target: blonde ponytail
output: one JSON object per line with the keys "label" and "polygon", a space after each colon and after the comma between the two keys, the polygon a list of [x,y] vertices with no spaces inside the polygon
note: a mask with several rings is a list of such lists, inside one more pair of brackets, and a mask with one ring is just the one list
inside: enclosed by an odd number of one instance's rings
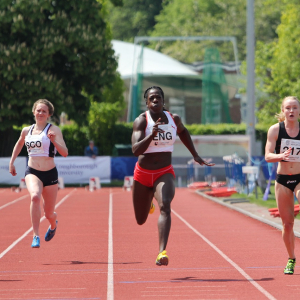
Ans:
{"label": "blonde ponytail", "polygon": [[276,113],[275,116],[275,117],[278,121],[279,122],[283,122],[285,120],[285,116],[283,112],[281,111],[280,113]]}

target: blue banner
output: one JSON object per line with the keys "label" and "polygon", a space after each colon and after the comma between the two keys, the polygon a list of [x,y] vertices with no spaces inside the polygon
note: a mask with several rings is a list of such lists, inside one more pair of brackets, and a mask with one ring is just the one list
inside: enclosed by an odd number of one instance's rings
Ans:
{"label": "blue banner", "polygon": [[123,180],[125,176],[133,176],[134,168],[138,158],[136,157],[111,157],[111,180]]}

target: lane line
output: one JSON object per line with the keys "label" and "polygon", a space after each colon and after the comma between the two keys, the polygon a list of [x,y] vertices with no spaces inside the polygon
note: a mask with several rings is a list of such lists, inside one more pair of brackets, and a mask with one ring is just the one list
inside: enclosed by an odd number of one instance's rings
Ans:
{"label": "lane line", "polygon": [[112,189],[110,189],[109,198],[109,209],[108,230],[108,266],[107,287],[107,300],[113,300],[114,298],[114,287],[113,266],[113,198]]}
{"label": "lane line", "polygon": [[[7,253],[12,249],[21,241],[33,230],[32,227],[26,231],[21,237],[16,240],[6,249],[0,254],[0,259]],[[55,208],[58,208],[66,199],[70,197],[73,192],[77,190],[75,189],[74,189],[67,195],[58,203],[56,204]],[[44,215],[40,220],[41,223],[44,219],[46,219]]]}
{"label": "lane line", "polygon": [[12,202],[7,203],[0,207],[0,210],[4,208],[17,202],[29,196],[30,195],[25,195],[21,197],[16,199],[17,200],[10,201]]}
{"label": "lane line", "polygon": [[182,217],[177,213],[173,210],[171,211],[189,228],[200,237],[230,264],[244,277],[257,289],[265,296],[269,299],[272,300],[276,300],[276,298],[267,291],[261,286],[253,279],[240,267],[225,254],[216,246],[211,242],[204,236],[199,232]]}

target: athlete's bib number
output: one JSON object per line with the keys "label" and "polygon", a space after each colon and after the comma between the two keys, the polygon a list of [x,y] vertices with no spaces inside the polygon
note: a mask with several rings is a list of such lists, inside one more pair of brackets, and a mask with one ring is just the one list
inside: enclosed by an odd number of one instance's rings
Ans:
{"label": "athlete's bib number", "polygon": [[300,162],[300,142],[299,140],[285,139],[281,139],[281,144],[280,153],[282,153],[289,149],[290,147],[292,148],[291,153],[289,157],[289,161],[298,162]]}

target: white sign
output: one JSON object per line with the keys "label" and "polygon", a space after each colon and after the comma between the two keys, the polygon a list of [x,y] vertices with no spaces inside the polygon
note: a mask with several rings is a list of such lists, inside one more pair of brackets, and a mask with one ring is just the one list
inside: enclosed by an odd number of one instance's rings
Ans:
{"label": "white sign", "polygon": [[14,163],[14,164],[17,174],[16,176],[12,176],[9,172],[9,163],[11,158],[9,157],[4,157],[0,158],[0,184],[6,184],[19,185],[22,178],[24,178],[25,174],[26,164],[27,157],[17,157]]}
{"label": "white sign", "polygon": [[[69,157],[54,157],[55,162],[58,172],[58,177],[63,178],[64,184],[88,184],[90,177],[99,177],[102,184],[103,183],[111,183],[111,157],[107,156],[101,156],[94,159],[89,157],[77,156],[71,156]],[[0,158],[0,184],[6,184],[19,185],[20,181],[25,175],[27,157],[17,157],[14,164],[16,169],[17,175],[13,177],[9,172],[9,165],[10,157],[6,157],[4,158]]]}
{"label": "white sign", "polygon": [[300,142],[299,140],[289,139],[281,139],[281,144],[280,153],[282,153],[289,149],[291,146],[292,150],[289,156],[289,161],[296,162],[300,162]]}
{"label": "white sign", "polygon": [[111,183],[111,158],[108,156],[99,156],[94,159],[89,157],[75,156],[71,156],[69,157],[55,157],[55,162],[58,172],[58,177],[62,177],[65,184],[80,184],[89,183],[90,177],[99,177],[102,184],[103,183]]}

